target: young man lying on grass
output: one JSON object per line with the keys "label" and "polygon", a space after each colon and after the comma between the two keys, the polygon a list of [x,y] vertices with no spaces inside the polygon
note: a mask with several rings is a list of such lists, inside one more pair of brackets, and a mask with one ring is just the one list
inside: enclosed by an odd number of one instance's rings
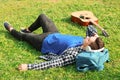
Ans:
{"label": "young man lying on grass", "polygon": [[[21,32],[16,31],[10,24],[6,22],[4,23],[4,27],[9,31],[11,35],[15,37],[16,39],[25,41],[32,45],[34,47],[38,50],[42,52],[41,53],[45,55],[46,54],[53,53],[60,56],[58,56],[58,57],[49,61],[41,62],[43,63],[24,64],[20,64],[18,67],[18,68],[20,71],[33,70],[31,69],[37,70],[41,70],[50,68],[55,67],[59,67],[74,63],[75,62],[75,58],[77,54],[81,52],[81,51],[86,49],[86,47],[90,46],[92,50],[96,50],[101,49],[103,50],[104,46],[104,44],[100,37],[99,37],[94,29],[92,30],[94,31],[89,31],[90,33],[90,35],[86,35],[88,36],[85,38],[81,36],[65,35],[61,34],[58,30],[55,25],[45,14],[41,14],[35,21],[34,23],[29,26],[29,27],[25,29],[20,31]],[[32,32],[41,27],[43,31],[43,33],[39,34],[35,34]]]}

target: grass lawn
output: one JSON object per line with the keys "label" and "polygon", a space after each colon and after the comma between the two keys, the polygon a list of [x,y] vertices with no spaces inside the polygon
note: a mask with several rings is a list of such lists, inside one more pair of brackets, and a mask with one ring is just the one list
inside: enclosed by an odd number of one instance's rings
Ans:
{"label": "grass lawn", "polygon": [[[120,33],[120,0],[0,0],[0,80],[120,80],[120,37],[119,39]],[[15,29],[20,30],[20,28],[29,26],[38,16],[39,14],[43,13],[45,14],[54,21],[61,33],[65,34],[69,34],[81,36],[85,36],[85,32],[86,28],[75,23],[72,23],[70,19],[71,17],[71,13],[75,11],[80,11],[83,10],[87,10],[91,11],[96,15],[99,20],[99,24],[109,33],[110,37],[107,38],[101,35],[101,32],[98,28],[98,33],[103,39],[107,48],[109,49],[110,55],[110,62],[105,64],[105,67],[103,71],[99,71],[82,73],[77,71],[75,65],[75,64],[59,68],[53,68],[45,70],[41,70],[35,71],[37,70],[32,70],[24,72],[21,72],[16,69],[20,63],[28,63],[41,62],[44,60],[38,60],[37,57],[42,54],[41,53],[25,42],[19,41],[14,38],[7,32],[3,26],[3,21],[8,21],[13,25]],[[34,32],[36,33],[41,33],[41,29],[38,30]]]}

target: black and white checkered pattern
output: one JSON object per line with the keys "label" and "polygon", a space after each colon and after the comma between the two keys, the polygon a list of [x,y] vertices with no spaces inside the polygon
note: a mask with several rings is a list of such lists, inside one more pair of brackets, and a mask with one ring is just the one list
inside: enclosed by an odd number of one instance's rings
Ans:
{"label": "black and white checkered pattern", "polygon": [[86,36],[90,36],[88,37],[95,35],[93,34],[97,33],[97,29],[92,25],[88,25],[86,33]]}
{"label": "black and white checkered pattern", "polygon": [[28,64],[28,70],[32,69],[37,70],[39,69],[40,70],[46,69],[54,67],[59,67],[74,63],[75,62],[75,58],[77,54],[81,52],[83,50],[79,47],[73,47],[75,48],[70,48],[65,50],[62,55],[59,56],[55,59],[48,61],[40,63],[34,64]]}
{"label": "black and white checkered pattern", "polygon": [[53,53],[49,53],[44,55],[39,56],[39,59],[43,59],[47,61],[53,60],[58,58],[60,56],[58,55]]}

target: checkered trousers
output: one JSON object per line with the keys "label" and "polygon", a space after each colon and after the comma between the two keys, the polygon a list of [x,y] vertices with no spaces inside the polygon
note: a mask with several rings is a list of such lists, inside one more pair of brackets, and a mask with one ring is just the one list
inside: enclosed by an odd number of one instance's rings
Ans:
{"label": "checkered trousers", "polygon": [[55,67],[59,67],[74,63],[75,62],[75,58],[77,54],[81,52],[83,50],[79,47],[73,47],[75,48],[70,48],[65,50],[62,55],[58,56],[57,58],[53,60],[47,61],[41,63],[33,64],[28,64],[28,70],[34,69],[35,70],[41,70],[50,68]]}

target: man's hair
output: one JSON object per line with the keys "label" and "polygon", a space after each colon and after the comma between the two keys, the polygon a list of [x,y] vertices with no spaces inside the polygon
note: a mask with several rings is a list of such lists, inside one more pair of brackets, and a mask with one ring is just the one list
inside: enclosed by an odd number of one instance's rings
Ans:
{"label": "man's hair", "polygon": [[100,49],[104,47],[104,43],[100,37],[99,37],[95,40],[96,41],[92,43],[89,45],[93,51],[94,50]]}

